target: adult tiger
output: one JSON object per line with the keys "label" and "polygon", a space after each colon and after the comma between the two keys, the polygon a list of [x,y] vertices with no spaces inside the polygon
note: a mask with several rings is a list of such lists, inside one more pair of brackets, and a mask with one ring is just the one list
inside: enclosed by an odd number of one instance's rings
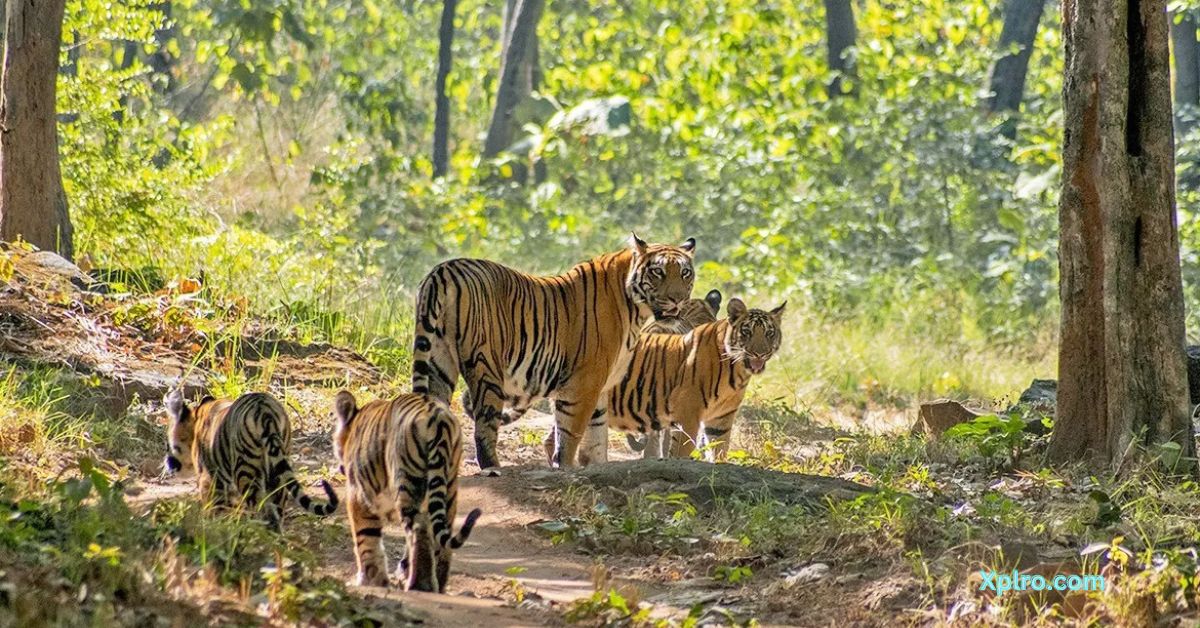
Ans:
{"label": "adult tiger", "polygon": [[382,542],[383,519],[402,522],[408,545],[397,574],[406,589],[444,592],[449,574],[452,550],[463,546],[481,512],[478,508],[469,513],[457,536],[451,531],[457,510],[457,483],[462,451],[460,427],[446,405],[439,399],[424,394],[404,394],[390,401],[376,400],[359,408],[352,394],[342,390],[335,398],[336,425],[333,440],[335,454],[347,479],[347,507],[358,570],[358,585],[383,586],[387,584],[386,560]]}
{"label": "adult tiger", "polygon": [[[675,439],[670,455],[677,457],[689,456],[699,441],[700,426],[704,425],[704,436],[710,445],[708,459],[723,459],[728,449],[728,436],[751,377],[763,373],[768,360],[777,353],[782,338],[781,321],[786,302],[770,311],[748,309],[740,299],[731,299],[726,307],[728,318],[698,326],[686,335],[653,334],[644,336],[635,350],[632,362],[623,380],[608,393],[605,400],[606,419],[604,423],[592,422],[589,427],[588,441],[607,442],[607,426],[624,431],[645,433],[677,425],[686,437]],[[604,460],[605,449],[596,452],[595,459]]]}
{"label": "adult tiger", "polygon": [[457,259],[438,264],[423,281],[418,292],[412,380],[414,392],[429,393],[448,402],[460,373],[468,386],[463,405],[475,423],[476,459],[481,469],[498,466],[495,450],[499,427],[518,419],[538,398],[553,397],[557,438],[551,464],[573,467],[581,439],[603,393],[621,379],[645,319],[674,317],[690,296],[694,279],[693,260],[694,238],[679,246],[649,244],[634,235],[628,249],[596,257],[554,277],[533,276],[487,260]]}
{"label": "adult tiger", "polygon": [[335,511],[338,503],[337,495],[327,481],[320,482],[328,499],[326,503],[316,502],[304,493],[296,479],[287,457],[291,433],[290,422],[282,405],[267,393],[248,393],[234,400],[205,397],[190,407],[185,403],[181,390],[174,390],[163,400],[169,416],[168,435],[169,450],[164,463],[169,473],[195,470],[201,495],[212,499],[215,506],[228,507],[243,503],[264,509],[267,523],[277,530],[281,527],[282,511],[286,498],[290,497],[304,510],[322,517]]}

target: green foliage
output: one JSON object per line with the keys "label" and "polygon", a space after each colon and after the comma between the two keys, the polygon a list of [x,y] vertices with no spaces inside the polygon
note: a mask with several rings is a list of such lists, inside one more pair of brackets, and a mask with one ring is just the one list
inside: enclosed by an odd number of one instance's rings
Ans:
{"label": "green foliage", "polygon": [[1026,424],[1018,412],[1013,414],[999,415],[994,414],[981,416],[969,422],[960,424],[950,428],[944,435],[949,438],[967,442],[977,447],[982,455],[989,458],[997,455],[1018,456],[1020,448],[1027,442]]}
{"label": "green foliage", "polygon": [[[437,260],[453,255],[480,255],[552,272],[591,254],[616,248],[631,228],[665,240],[697,236],[705,280],[738,293],[793,293],[821,317],[884,320],[904,316],[897,304],[926,303],[939,312],[938,335],[1033,342],[1053,307],[1060,38],[1054,12],[1048,12],[1034,56],[1016,144],[999,138],[980,101],[1000,26],[990,3],[926,0],[901,7],[873,0],[860,6],[852,93],[829,97],[821,3],[685,2],[646,0],[608,5],[550,3],[540,29],[542,82],[537,99],[521,106],[522,137],[495,161],[478,155],[495,86],[501,5],[460,2],[449,91],[452,113],[452,175],[431,182],[429,158],[438,3],[190,0],[172,5],[168,20],[157,3],[74,0],[68,31],[78,34],[78,75],[63,80],[63,110],[79,113],[64,125],[64,169],[81,232],[81,248],[106,264],[137,257],[168,267],[168,274],[206,272],[265,308],[307,301],[338,312],[354,308],[347,292],[405,292]],[[364,346],[396,329],[388,322],[357,324],[372,331]],[[150,58],[171,60],[164,72]]]}

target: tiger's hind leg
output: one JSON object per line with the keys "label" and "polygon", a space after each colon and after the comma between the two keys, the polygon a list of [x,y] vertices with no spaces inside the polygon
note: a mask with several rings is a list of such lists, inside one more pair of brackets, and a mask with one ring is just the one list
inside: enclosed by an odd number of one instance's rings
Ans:
{"label": "tiger's hind leg", "polygon": [[387,586],[386,557],[382,540],[383,520],[362,502],[360,497],[352,494],[348,499],[347,510],[357,566],[356,584],[360,586]]}
{"label": "tiger's hind leg", "polygon": [[406,590],[413,590],[435,592],[439,591],[435,562],[435,553],[429,516],[420,509],[425,499],[425,487],[422,481],[411,482],[415,479],[410,476],[409,481],[402,490],[398,491],[398,510],[400,514],[400,521],[406,537],[406,560],[402,563],[406,573],[396,573]]}
{"label": "tiger's hind leg", "polygon": [[468,413],[474,421],[475,431],[474,437],[476,450],[476,462],[482,471],[500,466],[496,453],[499,429],[504,420],[504,398],[498,386],[481,379],[469,384],[470,401]]}

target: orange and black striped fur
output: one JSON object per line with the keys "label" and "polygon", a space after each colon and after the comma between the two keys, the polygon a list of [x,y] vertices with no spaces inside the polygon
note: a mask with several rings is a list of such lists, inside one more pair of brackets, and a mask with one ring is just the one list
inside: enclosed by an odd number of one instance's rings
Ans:
{"label": "orange and black striped fur", "polygon": [[382,540],[383,521],[402,523],[407,541],[405,557],[399,562],[397,577],[408,590],[444,592],[449,574],[452,550],[463,546],[481,512],[478,508],[468,514],[457,536],[452,529],[457,510],[457,483],[462,454],[461,428],[443,401],[425,394],[404,394],[390,401],[376,400],[359,408],[351,392],[340,391],[335,400],[336,424],[333,449],[347,479],[346,500],[357,564],[357,581],[359,585],[387,586],[386,560]]}
{"label": "orange and black striped fur", "polygon": [[[703,324],[716,321],[718,316],[723,297],[719,290],[714,289],[709,291],[703,299],[689,299],[680,309],[678,315],[668,318],[648,320],[643,327],[639,345],[645,342],[647,334],[673,334],[682,335]],[[657,457],[661,455],[664,430],[653,430],[648,432],[643,440],[639,441],[634,434],[627,434],[627,440],[630,448],[636,452],[644,452],[644,457]],[[606,417],[594,415],[589,425],[603,427]],[[544,444],[548,451],[552,450],[554,434],[550,433]]]}
{"label": "orange and black striped fur", "polygon": [[218,507],[230,507],[242,504],[263,508],[268,524],[279,530],[284,503],[289,497],[306,511],[323,517],[337,508],[338,499],[331,486],[322,479],[322,486],[327,497],[327,503],[315,501],[305,494],[296,479],[287,455],[291,434],[290,422],[282,405],[267,393],[249,393],[234,400],[206,397],[190,407],[185,403],[181,391],[175,390],[166,397],[165,403],[169,417],[168,435],[169,449],[165,462],[168,471],[173,473],[186,469],[196,471],[200,492]]}
{"label": "orange and black striped fur", "polygon": [[708,292],[704,299],[689,299],[680,309],[679,313],[675,316],[668,318],[649,320],[643,327],[643,334],[673,334],[682,335],[702,324],[716,321],[718,316],[723,296],[719,290],[713,289]]}
{"label": "orange and black striped fur", "polygon": [[[768,360],[778,351],[781,339],[781,319],[786,303],[770,311],[748,309],[740,299],[732,299],[727,306],[727,318],[699,326],[684,336],[660,334],[648,335],[639,343],[626,376],[606,397],[607,427],[641,433],[678,426],[686,437],[673,440],[671,456],[688,457],[699,441],[701,424],[709,446],[709,459],[723,459],[728,449],[729,434],[751,376],[763,373]],[[593,423],[588,430],[602,434],[591,438],[607,438],[606,426]]]}
{"label": "orange and black striped fur", "polygon": [[[414,345],[413,390],[449,401],[460,374],[468,386],[462,403],[475,422],[476,459],[481,468],[497,467],[496,442],[500,425],[517,420],[538,398],[553,398],[557,436],[550,464],[573,467],[587,425],[605,391],[620,381],[646,318],[673,317],[690,297],[694,276],[692,259],[695,242],[691,238],[680,246],[649,244],[633,236],[630,248],[585,261],[561,275],[550,277],[532,276],[487,260],[453,259],[434,268],[419,287]],[[579,462],[587,464],[587,453],[579,455]]]}

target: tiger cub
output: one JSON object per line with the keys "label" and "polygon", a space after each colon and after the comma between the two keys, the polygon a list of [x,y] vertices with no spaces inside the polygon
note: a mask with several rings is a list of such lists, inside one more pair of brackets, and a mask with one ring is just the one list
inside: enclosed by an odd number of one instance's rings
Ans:
{"label": "tiger cub", "polygon": [[284,409],[276,399],[265,393],[248,393],[234,400],[205,397],[191,406],[186,405],[181,390],[174,390],[163,400],[169,417],[168,434],[169,450],[164,462],[167,472],[196,471],[201,494],[212,499],[217,507],[230,507],[243,503],[263,509],[267,523],[277,530],[281,528],[283,507],[287,498],[294,500],[301,508],[318,516],[325,516],[337,509],[338,497],[327,481],[320,482],[328,500],[324,503],[315,501],[305,494],[296,479],[287,457],[291,435],[290,422]]}
{"label": "tiger cub", "polygon": [[[781,321],[786,302],[770,311],[748,309],[740,299],[731,299],[727,306],[727,318],[701,325],[683,336],[662,334],[646,335],[639,343],[629,370],[622,382],[612,389],[606,399],[605,425],[592,424],[589,429],[599,432],[609,426],[624,431],[645,433],[675,425],[682,429],[684,438],[675,439],[670,452],[673,457],[687,457],[699,441],[701,424],[710,446],[706,455],[710,461],[723,459],[728,450],[728,436],[751,377],[763,373],[768,360],[777,353],[781,340]],[[601,437],[589,434],[589,439]]]}
{"label": "tiger cub", "polygon": [[340,391],[335,398],[336,425],[333,440],[335,454],[347,479],[346,500],[357,564],[357,584],[369,586],[387,586],[386,559],[382,542],[383,520],[402,523],[407,540],[407,552],[398,565],[397,576],[407,590],[444,592],[449,574],[452,550],[463,546],[482,510],[471,510],[457,535],[451,530],[456,516],[458,474],[462,456],[460,427],[446,405],[434,396],[413,393],[401,395],[391,401],[375,400],[359,408],[352,393]]}
{"label": "tiger cub", "polygon": [[[723,297],[719,290],[713,289],[708,292],[703,299],[690,299],[679,308],[679,313],[672,317],[659,319],[649,319],[642,328],[643,338],[648,334],[685,334],[699,325],[716,321]],[[643,452],[644,457],[661,457],[669,453],[669,445],[667,451],[663,453],[665,430],[650,430],[640,441],[633,433],[627,434],[628,447],[636,452]],[[554,433],[550,432],[543,442],[548,458],[552,456],[554,444]],[[592,418],[592,424],[604,425],[605,419],[601,413]],[[601,444],[597,444],[591,449],[595,449]],[[605,448],[608,443],[602,443]]]}

